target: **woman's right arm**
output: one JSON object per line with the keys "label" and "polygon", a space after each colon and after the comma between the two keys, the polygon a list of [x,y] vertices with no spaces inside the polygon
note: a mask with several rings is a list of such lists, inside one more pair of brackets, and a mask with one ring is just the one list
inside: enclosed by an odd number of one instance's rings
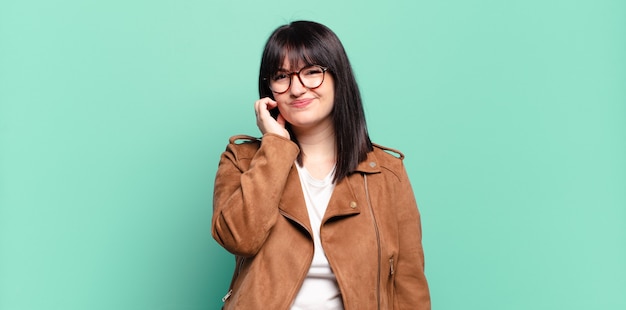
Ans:
{"label": "woman's right arm", "polygon": [[297,145],[287,138],[267,132],[264,136],[256,153],[242,151],[252,146],[239,145],[231,142],[221,156],[215,180],[213,203],[212,234],[215,240],[231,253],[242,256],[251,256],[257,253],[265,241],[279,214],[278,207],[289,172],[299,152]]}

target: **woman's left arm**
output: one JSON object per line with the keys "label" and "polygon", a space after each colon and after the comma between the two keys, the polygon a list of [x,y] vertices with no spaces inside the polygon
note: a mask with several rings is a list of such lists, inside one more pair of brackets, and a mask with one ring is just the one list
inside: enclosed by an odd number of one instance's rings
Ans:
{"label": "woman's left arm", "polygon": [[396,296],[395,298],[396,308],[401,309],[409,309],[424,310],[431,309],[431,304],[429,290],[424,271],[424,254],[422,244],[422,236],[420,216],[414,194],[405,168],[402,165],[402,172],[400,176],[400,183],[397,188],[395,205],[397,208],[397,218],[399,230],[399,250],[397,266],[397,272],[395,276],[395,288]]}

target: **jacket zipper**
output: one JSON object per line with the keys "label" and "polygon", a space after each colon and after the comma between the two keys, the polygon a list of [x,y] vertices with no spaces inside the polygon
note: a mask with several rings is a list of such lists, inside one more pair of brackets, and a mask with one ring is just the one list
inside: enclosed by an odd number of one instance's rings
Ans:
{"label": "jacket zipper", "polygon": [[381,261],[382,253],[380,242],[380,234],[371,202],[368,187],[367,179],[367,175],[363,173],[364,179],[364,183],[367,201],[368,205],[372,218],[373,224],[375,229],[377,245],[378,255],[378,267],[377,278],[376,291],[377,305],[377,309],[380,309],[380,290],[381,268]]}
{"label": "jacket zipper", "polygon": [[233,274],[233,278],[231,281],[231,287],[227,293],[222,299],[222,302],[226,302],[232,294],[233,292],[232,286],[237,278],[239,277],[239,273],[240,274],[246,259],[245,257],[241,257],[240,261],[236,267],[236,271],[234,275]]}
{"label": "jacket zipper", "polygon": [[226,302],[226,301],[232,294],[233,290],[231,288],[223,298],[222,297],[222,302]]}

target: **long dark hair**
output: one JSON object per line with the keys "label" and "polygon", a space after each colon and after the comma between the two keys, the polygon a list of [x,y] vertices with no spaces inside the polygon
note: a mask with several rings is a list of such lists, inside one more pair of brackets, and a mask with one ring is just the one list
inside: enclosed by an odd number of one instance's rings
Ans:
{"label": "long dark hair", "polygon": [[[295,21],[289,24],[281,26],[273,32],[266,43],[262,57],[259,76],[259,94],[261,98],[266,97],[274,98],[266,79],[281,68],[285,58],[289,61],[291,67],[295,68],[303,62],[307,65],[321,65],[327,67],[329,72],[334,77],[334,104],[332,114],[335,132],[337,161],[335,171],[334,181],[338,182],[354,171],[360,162],[366,159],[367,153],[373,149],[371,141],[368,134],[361,97],[349,60],[342,44],[334,32],[324,25],[309,21]],[[288,123],[287,128],[293,141],[298,142]],[[301,153],[297,159],[299,164],[303,164]]]}

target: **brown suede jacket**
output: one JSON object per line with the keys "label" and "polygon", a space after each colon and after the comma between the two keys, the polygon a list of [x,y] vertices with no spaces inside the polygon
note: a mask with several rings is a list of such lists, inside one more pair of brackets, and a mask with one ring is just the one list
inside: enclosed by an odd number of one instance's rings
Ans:
{"label": "brown suede jacket", "polygon": [[[278,135],[266,134],[261,140],[246,136],[233,136],[221,157],[215,181],[212,226],[212,234],[217,242],[236,256],[236,265],[230,289],[224,299],[224,309],[289,309],[310,267],[314,249],[310,224],[295,163],[299,150],[295,143]],[[384,309],[405,309],[418,310],[431,308],[429,291],[424,272],[424,257],[421,242],[421,229],[420,218],[411,186],[402,162],[403,154],[398,158],[386,152],[391,150],[375,145],[374,149],[352,174],[337,183],[322,221],[321,238],[324,251],[338,282],[345,310]]]}

